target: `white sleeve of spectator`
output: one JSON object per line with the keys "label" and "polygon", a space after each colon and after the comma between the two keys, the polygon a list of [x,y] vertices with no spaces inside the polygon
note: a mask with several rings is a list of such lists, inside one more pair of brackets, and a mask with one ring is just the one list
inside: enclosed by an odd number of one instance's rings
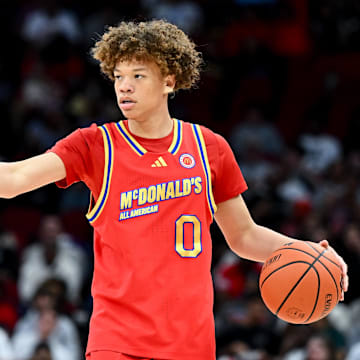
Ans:
{"label": "white sleeve of spectator", "polygon": [[15,360],[14,353],[10,339],[6,331],[1,328],[0,329],[0,360]]}
{"label": "white sleeve of spectator", "polygon": [[34,351],[36,346],[40,341],[39,335],[37,331],[32,330],[33,323],[32,318],[29,322],[27,316],[25,321],[20,320],[18,324],[16,325],[14,333],[12,339],[12,343],[14,352],[14,356],[16,360],[28,360],[32,355]]}
{"label": "white sleeve of spectator", "polygon": [[76,360],[80,359],[80,342],[78,333],[76,328],[73,322],[68,318],[64,316],[59,316],[58,323],[56,329],[52,333],[48,339],[48,343],[54,360]]}

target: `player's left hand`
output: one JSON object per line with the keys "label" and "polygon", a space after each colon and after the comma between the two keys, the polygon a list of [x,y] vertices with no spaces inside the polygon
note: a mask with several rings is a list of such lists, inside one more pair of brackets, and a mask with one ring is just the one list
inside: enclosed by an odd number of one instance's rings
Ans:
{"label": "player's left hand", "polygon": [[333,253],[336,257],[338,260],[341,267],[342,273],[342,281],[341,279],[342,292],[341,296],[340,301],[344,301],[344,294],[348,289],[349,282],[348,271],[348,267],[347,265],[341,256],[337,254],[337,253],[329,244],[327,240],[321,240],[319,244],[325,248],[328,249],[333,252]]}

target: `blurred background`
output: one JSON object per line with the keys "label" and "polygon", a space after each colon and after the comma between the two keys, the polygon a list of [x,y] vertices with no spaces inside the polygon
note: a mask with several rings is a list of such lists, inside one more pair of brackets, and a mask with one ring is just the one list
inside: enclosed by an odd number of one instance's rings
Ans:
{"label": "blurred background", "polygon": [[[206,66],[198,89],[178,93],[169,103],[173,117],[206,125],[226,138],[232,147],[249,187],[244,196],[254,218],[259,223],[294,237],[316,241],[327,239],[349,265],[350,287],[344,301],[326,318],[312,325],[292,326],[278,320],[264,307],[258,292],[258,277],[261,265],[238,258],[228,248],[218,228],[213,226],[213,266],[217,354],[219,360],[260,360],[275,359],[298,360],[360,360],[360,287],[357,283],[360,261],[360,47],[360,2],[355,0],[124,0],[99,2],[42,0],[35,1],[3,0],[0,14],[0,32],[2,36],[0,50],[0,160],[15,161],[44,152],[58,140],[77,128],[121,119],[111,83],[100,74],[98,66],[90,57],[89,50],[107,25],[116,25],[120,20],[164,18],[184,29],[203,51]],[[85,218],[90,194],[82,184],[75,184],[64,192],[52,185],[10,200],[0,200],[0,360],[78,360],[83,358],[92,306],[90,288],[93,265],[92,232]]]}

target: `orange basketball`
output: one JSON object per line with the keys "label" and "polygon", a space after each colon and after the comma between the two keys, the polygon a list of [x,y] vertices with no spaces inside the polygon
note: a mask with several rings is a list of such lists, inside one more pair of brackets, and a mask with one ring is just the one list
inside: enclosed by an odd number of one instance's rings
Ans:
{"label": "orange basketball", "polygon": [[260,273],[259,284],[261,296],[265,304],[271,312],[284,321],[295,324],[306,324],[314,322],[328,315],[338,302],[341,296],[341,268],[334,254],[330,251],[318,244],[304,241],[295,241],[287,244],[275,251],[265,262]]}

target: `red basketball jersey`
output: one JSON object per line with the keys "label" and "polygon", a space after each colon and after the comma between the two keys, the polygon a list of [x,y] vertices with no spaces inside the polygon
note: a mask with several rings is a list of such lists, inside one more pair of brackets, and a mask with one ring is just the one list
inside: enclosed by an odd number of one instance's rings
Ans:
{"label": "red basketball jersey", "polygon": [[103,184],[99,198],[86,216],[94,228],[95,266],[92,289],[94,305],[91,321],[87,352],[98,350],[110,350],[157,359],[186,360],[204,360],[215,359],[215,340],[213,314],[213,290],[210,270],[212,248],[209,228],[216,208],[212,193],[210,169],[201,127],[175,119],[173,140],[168,150],[162,153],[147,152],[128,131],[123,122],[101,125],[105,149],[105,162]]}

